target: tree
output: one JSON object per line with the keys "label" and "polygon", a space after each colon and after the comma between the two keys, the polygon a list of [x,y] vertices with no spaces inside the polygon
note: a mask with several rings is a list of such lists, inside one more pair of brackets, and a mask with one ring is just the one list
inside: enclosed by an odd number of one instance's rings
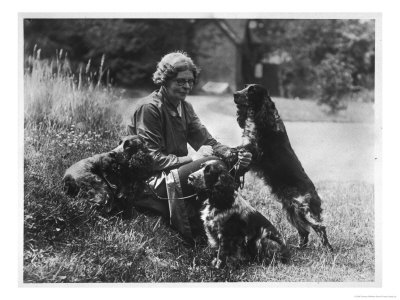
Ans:
{"label": "tree", "polygon": [[344,59],[338,55],[328,54],[322,62],[318,66],[316,71],[318,88],[318,103],[329,105],[331,113],[335,113],[346,108],[346,105],[341,101],[345,95],[352,91],[353,89],[352,68],[348,64],[344,63]]}
{"label": "tree", "polygon": [[[321,103],[330,104],[333,112],[342,106],[338,104],[347,93],[361,88],[372,89],[374,85],[374,53],[375,33],[373,20],[341,19],[316,19],[304,20],[300,19],[292,20],[272,19],[270,20],[258,20],[258,25],[253,29],[254,39],[263,45],[259,49],[264,56],[274,52],[287,53],[290,58],[281,64],[281,73],[282,79],[287,86],[291,86],[293,96],[302,98],[306,97],[319,98]],[[333,79],[328,76],[339,76]]]}
{"label": "tree", "polygon": [[68,52],[71,63],[77,65],[85,63],[91,58],[93,66],[99,65],[102,55],[106,56],[105,68],[109,69],[117,84],[130,87],[148,87],[156,63],[165,52],[180,49],[184,49],[190,52],[188,48],[187,32],[193,23],[188,19],[86,19],[31,19],[24,22],[25,53],[30,54],[35,44],[42,48],[42,57],[54,57],[57,48]]}

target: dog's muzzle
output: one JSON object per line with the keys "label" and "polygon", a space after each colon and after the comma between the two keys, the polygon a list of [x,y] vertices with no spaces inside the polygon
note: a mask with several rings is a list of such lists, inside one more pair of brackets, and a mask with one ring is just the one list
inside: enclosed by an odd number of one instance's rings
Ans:
{"label": "dog's muzzle", "polygon": [[247,100],[246,96],[239,92],[235,92],[234,95],[234,103],[239,106],[247,106]]}
{"label": "dog's muzzle", "polygon": [[194,187],[194,188],[198,190],[202,190],[206,189],[206,187],[204,177],[204,168],[194,172],[188,176],[188,184]]}
{"label": "dog's muzzle", "polygon": [[113,153],[120,153],[124,151],[123,144],[118,145],[116,148],[115,148],[110,151]]}

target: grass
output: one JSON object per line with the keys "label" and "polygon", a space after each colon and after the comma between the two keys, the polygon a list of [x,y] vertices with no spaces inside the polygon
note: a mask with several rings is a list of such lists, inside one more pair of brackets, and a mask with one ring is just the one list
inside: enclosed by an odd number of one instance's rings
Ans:
{"label": "grass", "polygon": [[29,56],[25,64],[24,85],[24,125],[29,125],[42,123],[59,128],[73,125],[83,130],[87,131],[91,130],[100,131],[106,129],[107,132],[114,131],[118,131],[121,117],[116,111],[112,104],[119,99],[119,95],[108,84],[104,85],[100,83],[104,74],[103,65],[104,59],[98,69],[94,70],[89,61],[85,68],[81,67],[78,73],[72,73],[68,58],[60,51],[55,59],[50,61],[40,59],[40,50],[35,49],[33,55]]}
{"label": "grass", "polygon": [[[123,220],[117,217],[105,218],[97,213],[85,199],[66,197],[61,190],[61,178],[66,168],[80,159],[109,150],[116,145],[120,131],[118,124],[119,117],[113,108],[118,98],[112,90],[90,83],[84,84],[67,72],[54,74],[50,64],[41,62],[36,55],[33,72],[26,72],[25,79],[24,167],[24,225],[23,256],[23,283],[141,282],[373,282],[375,274],[374,221],[374,185],[360,182],[317,182],[316,186],[322,198],[329,238],[336,251],[332,254],[319,246],[316,235],[312,236],[309,248],[302,251],[293,250],[293,255],[289,264],[276,263],[269,265],[253,262],[246,262],[233,268],[215,269],[209,266],[215,252],[201,241],[193,247],[187,246],[176,232],[159,216],[137,213],[132,220]],[[242,194],[275,224],[290,244],[297,244],[297,233],[288,223],[281,211],[280,204],[272,200],[268,187],[249,173]]]}
{"label": "grass", "polygon": [[[60,181],[64,169],[73,162],[90,154],[81,148],[67,156],[56,145],[49,142],[41,149],[45,155],[36,154],[33,161],[27,152],[26,158],[30,163],[25,165],[25,181],[24,268],[24,282],[187,282],[214,282],[218,281],[247,282],[272,281],[297,282],[313,282],[374,281],[374,233],[373,190],[372,185],[358,183],[336,184],[332,182],[321,182],[316,186],[324,200],[325,217],[331,242],[336,251],[332,254],[320,247],[314,234],[309,248],[301,251],[294,250],[291,262],[287,265],[280,264],[268,265],[253,263],[245,263],[234,269],[215,270],[209,266],[214,252],[202,243],[193,247],[186,246],[177,234],[158,216],[139,214],[132,220],[123,220],[116,218],[106,219],[90,211],[84,199],[69,199],[61,192]],[[297,234],[285,219],[277,202],[265,199],[270,198],[269,190],[260,180],[249,175],[242,193],[258,209],[276,225],[290,244],[297,243]],[[96,145],[106,148],[113,140],[98,139]],[[49,132],[48,140],[55,140],[57,132]],[[51,149],[55,151],[48,154]]]}

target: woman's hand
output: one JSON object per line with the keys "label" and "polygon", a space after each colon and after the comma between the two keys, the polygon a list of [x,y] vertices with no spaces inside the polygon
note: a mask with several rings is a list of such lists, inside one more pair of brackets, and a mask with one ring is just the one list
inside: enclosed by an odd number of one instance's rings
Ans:
{"label": "woman's hand", "polygon": [[252,154],[250,152],[244,151],[239,151],[238,155],[239,167],[242,168],[246,168],[250,165],[252,158]]}
{"label": "woman's hand", "polygon": [[197,160],[201,158],[213,155],[213,151],[212,146],[206,145],[202,145],[199,150],[194,154],[191,157],[193,161]]}

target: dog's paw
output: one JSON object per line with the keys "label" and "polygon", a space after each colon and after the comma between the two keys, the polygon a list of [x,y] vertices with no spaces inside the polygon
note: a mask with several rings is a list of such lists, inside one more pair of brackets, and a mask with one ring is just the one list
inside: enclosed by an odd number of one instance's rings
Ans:
{"label": "dog's paw", "polygon": [[309,240],[308,234],[303,234],[305,235],[300,235],[297,247],[296,248],[300,250],[302,250],[306,248],[307,248]]}
{"label": "dog's paw", "polygon": [[222,266],[222,260],[221,260],[218,258],[214,258],[212,262],[211,263],[212,267],[216,268],[217,269],[221,268]]}
{"label": "dog's paw", "polygon": [[305,250],[307,247],[308,245],[309,244],[300,242],[294,247],[298,250]]}

